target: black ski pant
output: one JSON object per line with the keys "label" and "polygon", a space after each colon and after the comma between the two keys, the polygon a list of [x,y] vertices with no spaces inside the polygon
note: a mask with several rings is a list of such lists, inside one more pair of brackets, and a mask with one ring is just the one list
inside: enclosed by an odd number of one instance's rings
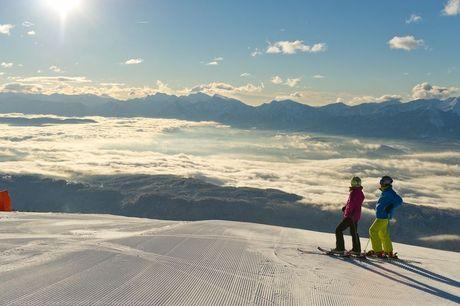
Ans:
{"label": "black ski pant", "polygon": [[357,222],[355,222],[350,218],[344,218],[338,225],[335,232],[336,236],[336,249],[341,251],[345,250],[345,247],[343,233],[349,226],[350,230],[350,233],[352,237],[353,246],[352,250],[356,252],[361,252],[361,247],[359,237],[357,230],[357,226],[358,226]]}

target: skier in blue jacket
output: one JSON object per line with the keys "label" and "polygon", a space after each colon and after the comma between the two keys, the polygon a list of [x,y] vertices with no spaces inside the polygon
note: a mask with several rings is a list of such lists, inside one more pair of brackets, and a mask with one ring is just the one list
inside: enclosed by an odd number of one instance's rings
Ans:
{"label": "skier in blue jacket", "polygon": [[395,209],[403,204],[403,200],[392,188],[393,179],[388,176],[384,176],[380,181],[380,185],[381,195],[376,206],[376,219],[369,229],[369,234],[373,249],[367,253],[367,255],[385,257],[397,257],[393,252],[393,248],[388,229],[390,220],[392,217]]}

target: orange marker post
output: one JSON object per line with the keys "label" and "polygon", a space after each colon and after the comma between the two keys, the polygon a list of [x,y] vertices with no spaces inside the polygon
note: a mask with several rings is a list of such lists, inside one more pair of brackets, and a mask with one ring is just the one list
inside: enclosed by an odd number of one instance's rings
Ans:
{"label": "orange marker post", "polygon": [[7,190],[2,190],[4,191],[0,191],[0,211],[12,212],[10,211],[12,211],[11,199]]}

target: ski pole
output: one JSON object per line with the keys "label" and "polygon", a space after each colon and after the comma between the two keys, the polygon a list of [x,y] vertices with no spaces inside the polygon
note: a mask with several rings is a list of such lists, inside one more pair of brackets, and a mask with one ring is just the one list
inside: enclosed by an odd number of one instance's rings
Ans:
{"label": "ski pole", "polygon": [[370,237],[369,236],[368,241],[364,250],[364,253],[366,253],[367,249],[368,246],[370,241]]}

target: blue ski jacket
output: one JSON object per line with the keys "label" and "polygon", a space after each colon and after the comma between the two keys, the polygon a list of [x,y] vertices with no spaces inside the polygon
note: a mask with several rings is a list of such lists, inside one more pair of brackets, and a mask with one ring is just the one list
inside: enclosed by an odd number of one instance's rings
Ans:
{"label": "blue ski jacket", "polygon": [[401,197],[390,187],[384,190],[383,190],[379,199],[376,206],[376,219],[391,219],[393,215],[394,209],[402,205],[403,201]]}

